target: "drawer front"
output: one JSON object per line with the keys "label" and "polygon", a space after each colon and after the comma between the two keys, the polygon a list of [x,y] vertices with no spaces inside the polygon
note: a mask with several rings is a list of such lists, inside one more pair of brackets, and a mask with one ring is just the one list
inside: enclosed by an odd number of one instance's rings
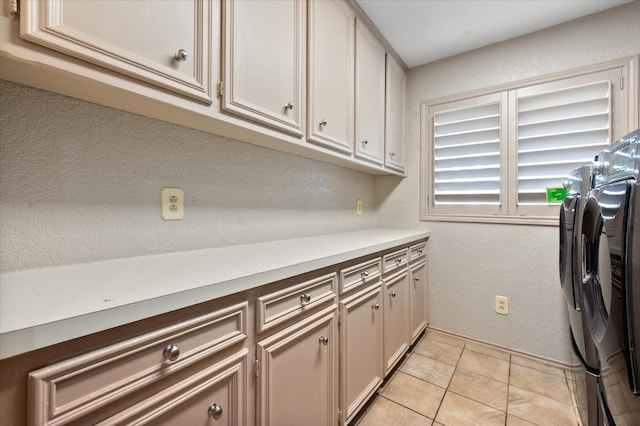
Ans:
{"label": "drawer front", "polygon": [[257,326],[258,332],[262,332],[290,320],[315,308],[323,304],[334,300],[336,293],[336,289],[337,277],[335,272],[327,275],[275,292],[259,297],[257,301]]}
{"label": "drawer front", "polygon": [[406,248],[401,250],[390,253],[383,256],[383,273],[388,274],[406,266],[408,262],[408,249]]}
{"label": "drawer front", "polygon": [[246,405],[247,395],[246,396],[247,361],[248,349],[243,351],[208,368],[201,370],[196,367],[188,378],[117,414],[97,424],[101,426],[130,425],[142,425],[146,424],[159,425],[204,425],[208,424],[223,425],[247,425]]}
{"label": "drawer front", "polygon": [[340,294],[344,294],[346,292],[359,287],[363,287],[367,285],[372,284],[380,279],[382,270],[380,257],[372,260],[358,264],[340,271]]}
{"label": "drawer front", "polygon": [[205,315],[62,362],[29,373],[29,395],[30,411],[33,415],[33,424],[38,425],[70,421],[100,408],[141,388],[164,378],[173,373],[223,349],[247,339],[246,321],[248,306],[246,302]]}
{"label": "drawer front", "polygon": [[420,260],[426,258],[427,253],[426,246],[426,242],[423,242],[418,244],[410,246],[409,251],[409,261],[412,262]]}

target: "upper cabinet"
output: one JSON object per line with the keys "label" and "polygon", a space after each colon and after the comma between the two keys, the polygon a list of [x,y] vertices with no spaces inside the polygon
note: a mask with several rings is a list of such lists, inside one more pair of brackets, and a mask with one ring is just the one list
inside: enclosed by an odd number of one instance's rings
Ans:
{"label": "upper cabinet", "polygon": [[357,20],[356,31],[356,94],[355,151],[356,157],[380,164],[384,164],[385,100],[385,51],[383,47],[373,35],[361,22]]}
{"label": "upper cabinet", "polygon": [[224,24],[223,39],[223,76],[221,90],[224,110],[259,122],[295,135],[302,136],[302,122],[304,75],[305,23],[305,2],[294,0],[225,0],[223,4]]}
{"label": "upper cabinet", "polygon": [[386,72],[386,117],[385,140],[385,166],[399,171],[404,173],[405,167],[405,159],[404,128],[406,75],[403,69],[391,55],[387,53]]}
{"label": "upper cabinet", "polygon": [[353,153],[354,124],[354,71],[355,51],[354,30],[355,18],[353,12],[344,2],[338,1],[310,0],[308,15],[309,48],[308,53],[308,83],[307,136],[309,141],[349,154]]}
{"label": "upper cabinet", "polygon": [[360,10],[352,0],[146,0],[124,1],[85,0],[6,0],[7,13],[0,14],[0,78],[215,134],[377,175],[405,175],[405,154],[403,144],[405,75],[402,67],[388,55],[375,30],[359,19]]}
{"label": "upper cabinet", "polygon": [[181,0],[151,1],[125,1],[73,0],[22,0],[21,38],[109,69],[145,82],[206,103],[211,103],[210,76],[210,30],[212,13],[210,1],[185,1]]}

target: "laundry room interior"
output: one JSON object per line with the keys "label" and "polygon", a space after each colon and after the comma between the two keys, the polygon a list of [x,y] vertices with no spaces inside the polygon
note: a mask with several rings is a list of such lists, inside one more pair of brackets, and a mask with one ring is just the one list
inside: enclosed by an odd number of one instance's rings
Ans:
{"label": "laundry room interior", "polygon": [[[0,414],[9,424],[141,424],[187,424],[222,419],[227,424],[385,424],[386,418],[372,419],[377,401],[392,402],[410,410],[405,424],[474,424],[445,413],[443,401],[425,411],[390,397],[392,378],[401,373],[429,334],[523,359],[568,371],[581,365],[571,345],[572,331],[559,271],[561,199],[544,205],[544,214],[519,211],[517,187],[517,118],[500,120],[500,197],[496,212],[450,210],[436,195],[433,119],[471,104],[473,98],[493,95],[509,114],[530,87],[555,84],[589,75],[608,82],[607,138],[598,152],[640,128],[640,1],[598,1],[598,10],[514,36],[411,65],[401,49],[403,32],[389,11],[393,1],[336,0],[349,19],[340,27],[319,0],[264,1],[206,0],[192,1],[183,18],[191,24],[184,62],[178,54],[154,61],[155,49],[179,32],[176,28],[163,35],[156,17],[174,13],[170,6],[155,15],[149,1],[136,1],[139,13],[123,19],[122,29],[106,28],[123,10],[99,13],[61,1],[19,0],[19,12],[12,12],[12,0],[3,0],[0,26]],[[512,397],[507,395],[484,424],[640,424],[640,389],[622,397],[627,411],[599,414],[598,421],[587,420],[566,374],[568,423],[551,423],[511,411]],[[372,37],[380,46],[382,63],[378,69],[359,67],[361,46]],[[348,55],[343,90],[337,62],[320,63],[333,48]],[[292,42],[272,51],[253,41],[270,32]],[[383,103],[374,105],[357,89],[381,73],[382,80],[373,85]],[[163,189],[176,189],[168,210],[182,214],[178,220],[164,219]],[[341,144],[328,135],[335,120],[343,120],[347,143]],[[397,64],[401,96],[390,91],[391,60]],[[369,332],[355,328],[378,312],[385,315]],[[640,240],[628,251],[635,273],[640,267]],[[429,284],[404,298],[391,284],[409,290],[419,279]],[[325,117],[322,108],[337,105],[329,96],[342,89],[344,101]],[[358,323],[345,320],[360,303],[368,304]],[[405,302],[406,311],[392,321],[393,299]],[[329,351],[311,368],[304,359],[327,347]],[[284,89],[291,92],[273,102],[257,103]],[[628,221],[629,236],[640,222],[639,212]],[[567,166],[565,178],[553,177],[559,189],[575,167]],[[435,384],[446,402],[450,384]],[[336,45],[346,27],[349,48]],[[365,135],[367,119],[381,137]],[[60,13],[65,10],[65,22],[47,27]],[[378,352],[367,377],[368,353]],[[626,368],[639,368],[637,351]],[[395,32],[382,26],[385,12]],[[298,380],[286,370],[305,371]],[[336,26],[322,29],[320,17]],[[290,351],[283,342],[295,342],[299,347]],[[248,4],[266,11],[254,14]]]}

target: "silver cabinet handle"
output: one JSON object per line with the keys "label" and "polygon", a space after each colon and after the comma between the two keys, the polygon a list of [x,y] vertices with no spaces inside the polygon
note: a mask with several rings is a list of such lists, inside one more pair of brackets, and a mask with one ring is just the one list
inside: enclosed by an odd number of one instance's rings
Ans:
{"label": "silver cabinet handle", "polygon": [[380,306],[377,302],[376,304],[373,304],[372,307],[373,310],[377,310],[381,307]]}
{"label": "silver cabinet handle", "polygon": [[179,49],[177,53],[174,56],[175,60],[179,62],[183,62],[187,60],[188,56],[187,52],[183,49]]}
{"label": "silver cabinet handle", "polygon": [[368,142],[368,138],[367,140],[366,138],[362,140],[362,144],[363,148],[367,145],[369,141]]}
{"label": "silver cabinet handle", "polygon": [[163,350],[163,357],[168,360],[171,361],[176,361],[178,358],[180,354],[180,350],[176,345],[168,344]]}
{"label": "silver cabinet handle", "polygon": [[216,420],[220,419],[222,417],[223,411],[222,407],[216,403],[212,403],[208,408],[207,412],[209,416]]}
{"label": "silver cabinet handle", "polygon": [[292,110],[294,106],[293,102],[288,102],[288,103],[284,105],[284,109],[287,110]]}
{"label": "silver cabinet handle", "polygon": [[307,293],[300,295],[301,302],[303,302],[307,303],[311,301],[311,295]]}
{"label": "silver cabinet handle", "polygon": [[395,292],[393,292],[388,295],[392,298],[395,298],[397,295],[397,293]]}
{"label": "silver cabinet handle", "polygon": [[393,159],[395,155],[395,152],[390,152],[390,157]]}
{"label": "silver cabinet handle", "polygon": [[322,119],[324,120],[320,121],[319,126],[322,127],[326,126],[327,125],[327,121],[326,119]]}
{"label": "silver cabinet handle", "polygon": [[320,336],[319,341],[321,344],[326,345],[327,345],[329,341],[328,337],[322,336]]}
{"label": "silver cabinet handle", "polygon": [[419,254],[423,254],[424,252],[424,250],[422,249],[420,249],[418,250]]}
{"label": "silver cabinet handle", "polygon": [[398,264],[399,264],[403,261],[402,260],[401,258],[397,258],[396,260],[395,258],[395,262]]}
{"label": "silver cabinet handle", "polygon": [[369,275],[369,271],[363,271],[361,274],[362,278],[367,278]]}
{"label": "silver cabinet handle", "polygon": [[415,277],[414,280],[414,281],[418,282],[419,281],[419,277]]}

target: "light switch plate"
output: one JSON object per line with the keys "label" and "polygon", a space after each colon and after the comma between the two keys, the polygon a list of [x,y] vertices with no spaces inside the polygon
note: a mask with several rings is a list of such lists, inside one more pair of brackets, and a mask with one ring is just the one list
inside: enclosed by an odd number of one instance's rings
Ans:
{"label": "light switch plate", "polygon": [[184,216],[184,193],[182,189],[176,188],[163,188],[161,191],[161,206],[162,204],[161,215],[163,220],[181,220]]}

